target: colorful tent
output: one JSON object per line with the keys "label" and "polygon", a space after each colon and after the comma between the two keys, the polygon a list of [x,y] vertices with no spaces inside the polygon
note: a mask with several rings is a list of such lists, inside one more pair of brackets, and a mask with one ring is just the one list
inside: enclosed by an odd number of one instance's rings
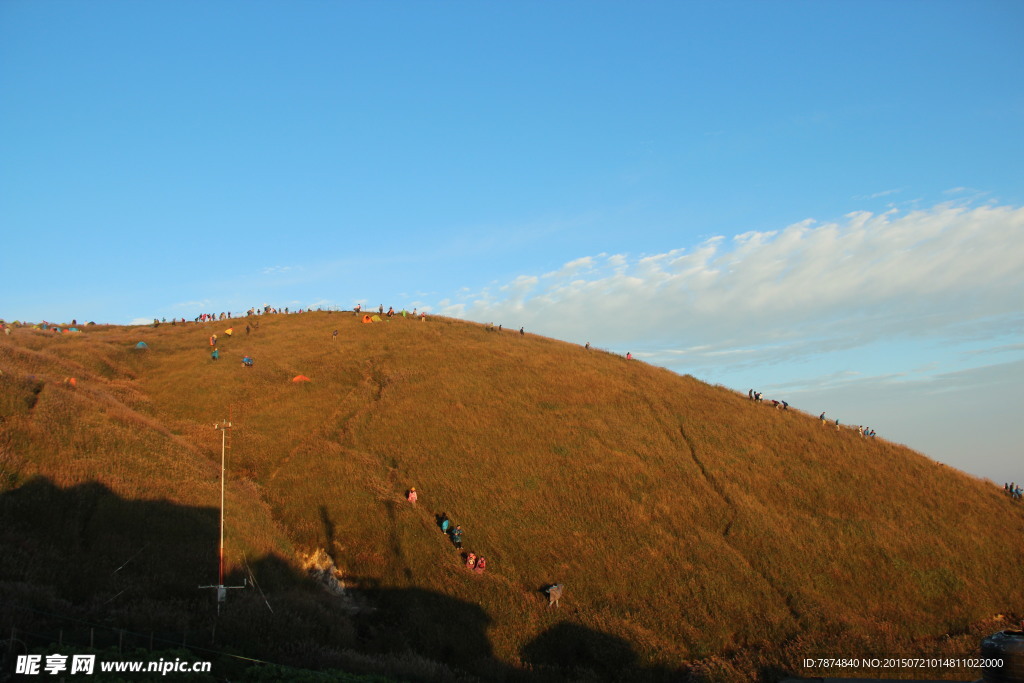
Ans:
{"label": "colorful tent", "polygon": [[372,317],[372,321],[375,322],[381,322],[382,320],[383,319],[379,316],[381,315],[375,315],[373,316]]}
{"label": "colorful tent", "polygon": [[368,314],[364,314],[362,317],[361,322],[364,323],[369,323],[373,322],[371,318]]}
{"label": "colorful tent", "polygon": [[291,380],[293,383],[308,382],[312,381],[307,376],[303,375],[298,375]]}
{"label": "colorful tent", "polygon": [[141,341],[136,344],[135,348],[138,349],[147,349],[149,348],[147,344],[145,342]]}

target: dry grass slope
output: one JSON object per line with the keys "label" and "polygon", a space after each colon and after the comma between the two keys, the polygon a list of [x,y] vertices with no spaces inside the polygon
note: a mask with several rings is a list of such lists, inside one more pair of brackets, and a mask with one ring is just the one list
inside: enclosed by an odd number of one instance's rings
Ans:
{"label": "dry grass slope", "polygon": [[[229,414],[236,424],[230,456],[228,557],[238,570],[243,558],[278,556],[298,564],[298,553],[324,548],[347,577],[384,595],[426,591],[483,611],[486,634],[473,653],[449,653],[440,659],[494,659],[515,671],[557,662],[545,649],[557,649],[568,625],[612,638],[629,652],[608,664],[662,670],[683,669],[700,658],[730,677],[786,665],[795,647],[825,647],[837,637],[852,647],[908,650],[940,637],[966,649],[971,625],[1024,604],[1024,546],[1005,541],[1024,532],[1024,513],[996,488],[897,445],[822,426],[810,415],[752,404],[744,396],[651,366],[557,341],[443,318],[362,324],[349,313],[261,316],[259,330],[220,340],[221,361],[211,361],[207,338],[228,324],[92,329],[69,337],[22,329],[0,342],[0,493],[12,493],[39,475],[65,490],[94,482],[124,501],[160,501],[192,508],[208,525],[218,498],[219,436],[209,425]],[[17,560],[0,561],[0,581],[46,583],[53,550],[22,548]],[[489,558],[489,572],[481,577],[465,571],[434,520],[443,511],[465,528],[465,547]],[[405,647],[444,642],[438,614],[420,608],[405,616]],[[556,581],[569,587],[560,609],[546,609],[539,588]],[[102,515],[83,520],[84,537],[102,536]],[[198,557],[182,591],[210,573]],[[415,509],[402,498],[409,485],[421,491]],[[96,581],[97,603],[115,588]],[[241,367],[242,353],[255,357],[255,368]],[[310,383],[290,383],[297,373],[311,377]],[[132,348],[143,339],[150,351]]]}

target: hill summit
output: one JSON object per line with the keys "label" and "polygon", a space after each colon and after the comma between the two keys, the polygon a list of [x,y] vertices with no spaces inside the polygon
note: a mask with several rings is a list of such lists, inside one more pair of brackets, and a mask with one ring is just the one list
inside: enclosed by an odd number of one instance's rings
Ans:
{"label": "hill summit", "polygon": [[[271,661],[437,680],[476,676],[484,679],[759,680],[798,669],[802,654],[973,653],[980,633],[1019,615],[1024,598],[1024,545],[1024,509],[992,485],[881,439],[869,439],[796,410],[774,410],[733,391],[618,356],[554,340],[447,318],[392,318],[369,324],[350,312],[315,312],[152,327],[91,326],[67,335],[20,327],[0,341],[0,616],[17,626],[49,629],[68,617],[153,633],[213,630],[211,593],[196,586],[216,583],[221,437],[212,424],[229,418],[225,556],[230,579],[256,584],[231,594],[215,631],[215,642]],[[461,552],[438,525],[443,514],[463,530]],[[464,567],[469,551],[488,560],[482,575]],[[561,603],[549,607],[544,586],[564,585]],[[211,359],[212,333],[221,358]]]}

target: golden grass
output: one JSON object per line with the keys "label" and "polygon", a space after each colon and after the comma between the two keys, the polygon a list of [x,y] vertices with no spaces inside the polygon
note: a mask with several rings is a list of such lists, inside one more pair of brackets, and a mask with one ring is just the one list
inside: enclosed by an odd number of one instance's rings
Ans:
{"label": "golden grass", "polygon": [[[221,361],[210,361],[208,337],[228,323],[97,330],[67,338],[21,329],[0,344],[0,451],[4,456],[0,487],[12,490],[35,474],[65,488],[97,481],[125,500],[164,500],[207,510],[218,502],[219,434],[210,425],[231,415],[228,554],[236,568],[240,558],[326,549],[346,574],[384,589],[431,591],[482,609],[489,619],[486,655],[517,668],[529,645],[564,621],[621,639],[636,653],[636,667],[683,667],[699,659],[726,679],[756,667],[783,666],[795,643],[826,643],[837,632],[859,646],[914,648],[913,639],[956,633],[1024,601],[1024,547],[1005,541],[1024,532],[1023,512],[995,487],[894,444],[820,426],[814,416],[752,404],[744,396],[637,362],[544,338],[442,318],[363,324],[348,313],[262,316],[249,337],[237,320],[233,339],[220,338]],[[477,577],[460,568],[456,552],[435,526],[434,515],[444,511],[465,529],[464,546],[489,558],[489,572]],[[561,610],[546,610],[539,588],[556,581],[569,587]],[[421,491],[416,509],[402,499],[409,485]],[[256,358],[255,368],[240,366],[243,352]],[[77,389],[61,385],[64,376],[77,376]],[[151,344],[149,352],[132,349],[138,339]],[[291,384],[298,373],[313,382]]]}

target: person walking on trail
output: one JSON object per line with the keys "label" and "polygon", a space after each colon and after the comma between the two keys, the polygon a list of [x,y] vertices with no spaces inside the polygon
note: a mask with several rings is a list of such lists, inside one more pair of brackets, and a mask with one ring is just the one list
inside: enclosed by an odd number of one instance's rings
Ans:
{"label": "person walking on trail", "polygon": [[590,350],[590,341],[586,342],[585,347],[586,350]]}
{"label": "person walking on trail", "polygon": [[211,353],[211,357],[213,361],[214,359],[215,361],[219,359],[219,350],[215,347]]}
{"label": "person walking on trail", "polygon": [[212,348],[216,345],[217,338],[216,334],[212,334],[209,339],[209,343]]}
{"label": "person walking on trail", "polygon": [[339,330],[335,329],[332,334],[332,340],[335,341],[337,340],[338,335],[338,331]]}
{"label": "person walking on trail", "polygon": [[453,543],[458,550],[462,550],[462,536],[463,532],[460,524],[455,527],[451,533],[451,538]]}
{"label": "person walking on trail", "polygon": [[836,430],[839,430],[840,428],[840,422],[838,418],[835,420],[835,424]]}
{"label": "person walking on trail", "polygon": [[748,398],[751,400],[755,399],[754,398],[754,390],[752,389],[751,388],[748,392]]}
{"label": "person walking on trail", "polygon": [[820,421],[823,426],[826,424],[826,420],[825,415],[827,414],[823,411],[819,416]]}
{"label": "person walking on trail", "polygon": [[407,500],[415,507],[418,497],[418,495],[415,487],[412,487],[407,494]]}
{"label": "person walking on trail", "polygon": [[554,584],[546,589],[549,600],[549,607],[553,606],[558,607],[560,598],[562,597],[564,588],[562,584]]}
{"label": "person walking on trail", "polygon": [[525,334],[524,329],[524,327],[521,327],[519,331],[519,332],[521,336]]}

